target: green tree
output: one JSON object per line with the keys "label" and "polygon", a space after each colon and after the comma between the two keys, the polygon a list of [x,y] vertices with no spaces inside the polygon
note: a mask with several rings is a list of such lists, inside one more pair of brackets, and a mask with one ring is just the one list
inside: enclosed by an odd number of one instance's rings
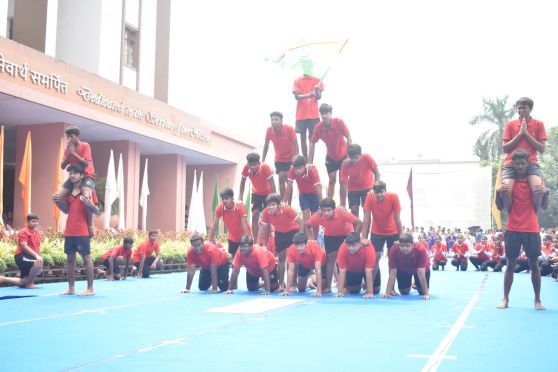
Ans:
{"label": "green tree", "polygon": [[505,125],[514,115],[516,111],[514,107],[508,107],[508,95],[492,99],[483,98],[483,112],[475,116],[470,120],[469,124],[473,125],[490,124],[489,128],[482,133],[478,138],[474,146],[474,154],[480,157],[481,161],[497,162],[502,154],[502,136]]}
{"label": "green tree", "polygon": [[558,227],[558,154],[558,127],[551,127],[547,134],[548,138],[545,151],[539,158],[544,181],[546,186],[550,191],[549,201],[549,205],[548,209],[541,211],[539,215],[539,222],[542,227],[551,228]]}

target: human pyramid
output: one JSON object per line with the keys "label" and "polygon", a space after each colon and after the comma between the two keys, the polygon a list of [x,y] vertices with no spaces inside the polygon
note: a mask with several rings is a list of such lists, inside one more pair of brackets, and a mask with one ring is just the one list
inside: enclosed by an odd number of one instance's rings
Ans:
{"label": "human pyramid", "polygon": [[[283,115],[276,111],[270,113],[271,125],[267,128],[262,156],[254,152],[246,155],[247,164],[243,168],[238,200],[242,199],[247,179],[252,183],[252,224],[248,223],[246,206],[235,198],[234,190],[226,188],[220,192],[221,199],[207,237],[195,233],[190,239],[191,247],[187,254],[187,280],[182,293],[190,293],[196,269],[200,267],[198,285],[200,291],[235,293],[241,266],[246,268],[246,289],[265,295],[275,292],[284,295],[316,289],[309,295],[320,296],[332,292],[333,277],[337,280],[336,297],[364,292],[363,298],[371,298],[381,292],[380,259],[386,245],[389,271],[383,298],[409,293],[415,287],[423,300],[430,300],[430,253],[427,245],[414,241],[412,234],[403,231],[400,215],[401,209],[398,196],[388,191],[374,159],[353,142],[348,128],[342,119],[332,117],[332,106],[324,103],[317,107],[324,88],[322,80],[304,74],[294,82],[293,93],[297,101],[296,128],[283,123]],[[503,301],[498,307],[507,309],[514,271],[521,250],[526,257],[531,273],[535,295],[535,308],[541,310],[539,257],[541,249],[537,212],[548,204],[548,191],[543,184],[536,153],[544,151],[546,135],[543,123],[530,117],[533,102],[530,98],[522,98],[515,103],[520,118],[507,123],[503,137],[505,157],[502,187],[496,191],[498,207],[509,212],[505,242],[494,252],[476,252],[475,257],[501,257],[494,265],[500,269],[506,264]],[[82,255],[87,275],[87,289],[80,295],[93,295],[93,264],[90,253],[90,238],[93,234],[92,215],[98,213],[95,197],[95,172],[89,144],[79,140],[80,128],[70,127],[65,130],[68,141],[61,167],[69,172],[69,178],[51,199],[60,210],[68,215],[65,232],[64,250],[68,258],[68,289],[62,295],[74,295],[76,254]],[[133,240],[127,236],[122,244],[107,251],[102,257],[107,279],[126,279],[130,262],[136,278],[147,278],[160,261],[157,231],[150,231],[148,239],[133,250]],[[34,279],[42,270],[37,214],[28,214],[26,227],[19,232],[15,259],[21,273],[20,278],[0,277],[1,282],[32,289]],[[465,256],[459,237],[449,253],[438,243],[432,248],[433,270],[443,267],[450,256],[455,267],[462,267]],[[314,163],[315,144],[322,140],[326,147],[325,165],[328,175],[328,186],[324,197],[317,167]],[[228,254],[216,240],[215,233],[221,218],[228,232]],[[275,170],[278,176],[278,194],[271,167],[265,162],[271,141],[275,151]],[[298,188],[302,217],[291,207],[294,182]],[[333,198],[339,172],[339,205]],[[323,227],[323,245],[317,242],[319,228]],[[229,276],[229,253],[232,257],[232,271]],[[363,220],[357,217],[363,207]],[[300,135],[301,154],[296,133]]]}

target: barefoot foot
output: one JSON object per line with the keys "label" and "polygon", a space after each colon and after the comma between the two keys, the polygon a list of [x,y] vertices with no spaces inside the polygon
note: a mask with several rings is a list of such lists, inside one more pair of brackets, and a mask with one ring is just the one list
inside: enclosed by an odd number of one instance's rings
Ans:
{"label": "barefoot foot", "polygon": [[545,308],[539,300],[539,302],[535,301],[535,309],[538,310],[545,310]]}
{"label": "barefoot foot", "polygon": [[81,296],[91,296],[95,294],[94,290],[93,289],[90,289],[83,291],[78,294]]}
{"label": "barefoot foot", "polygon": [[504,300],[495,308],[500,309],[504,309],[508,308],[508,300]]}
{"label": "barefoot foot", "polygon": [[69,289],[61,293],[59,294],[63,296],[66,295],[73,295],[75,294],[75,290],[73,289]]}

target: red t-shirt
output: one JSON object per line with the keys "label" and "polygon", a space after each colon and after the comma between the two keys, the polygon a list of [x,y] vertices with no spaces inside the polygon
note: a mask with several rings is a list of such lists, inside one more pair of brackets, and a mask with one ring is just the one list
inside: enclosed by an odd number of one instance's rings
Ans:
{"label": "red t-shirt", "polygon": [[371,211],[372,217],[372,225],[371,232],[380,235],[394,235],[399,233],[395,222],[394,213],[402,211],[397,193],[385,192],[385,200],[381,202],[377,201],[375,194],[372,192],[367,195],[363,208],[366,211]]}
{"label": "red t-shirt", "polygon": [[416,274],[418,268],[425,268],[428,272],[430,268],[429,256],[427,250],[417,243],[413,243],[413,248],[408,256],[403,255],[398,245],[395,245],[390,248],[388,255],[388,263],[389,269],[396,269],[409,274]]}
{"label": "red t-shirt", "polygon": [[21,229],[17,235],[17,246],[14,255],[24,253],[19,244],[25,242],[30,249],[36,253],[40,255],[40,249],[41,239],[40,234],[38,231],[31,229],[26,225],[23,229]]}
{"label": "red t-shirt", "polygon": [[452,246],[451,250],[455,255],[458,258],[464,258],[464,256],[469,250],[467,243],[463,242],[464,243],[460,246],[457,242]]}
{"label": "red t-shirt", "polygon": [[267,207],[263,209],[261,220],[262,223],[271,224],[274,228],[276,232],[284,233],[289,232],[296,230],[299,230],[299,224],[295,220],[298,215],[296,211],[287,205],[281,205],[276,215],[270,213]]}
{"label": "red t-shirt", "polygon": [[274,144],[275,157],[275,161],[280,162],[291,162],[292,158],[296,155],[296,147],[294,143],[297,140],[295,131],[293,127],[282,123],[282,126],[280,132],[276,132],[272,127],[268,127],[266,134],[265,141],[270,141]]}
{"label": "red t-shirt", "polygon": [[321,139],[325,143],[327,151],[326,154],[332,159],[336,161],[342,160],[347,155],[347,142],[345,136],[350,136],[349,131],[343,120],[336,118],[331,118],[331,125],[326,127],[324,123],[320,122],[316,125],[311,138],[311,142],[314,143]]}
{"label": "red t-shirt", "polygon": [[367,154],[363,154],[359,157],[358,161],[353,164],[349,159],[344,161],[341,167],[340,174],[340,182],[348,183],[348,191],[357,191],[371,189],[374,184],[374,175],[373,170],[377,168],[377,164],[371,156]]}
{"label": "red t-shirt", "polygon": [[245,165],[242,172],[242,178],[249,178],[252,184],[252,193],[265,196],[271,194],[272,188],[268,180],[273,177],[273,173],[268,165],[264,163],[261,163],[259,169],[254,173],[251,172],[248,164]]}
{"label": "red t-shirt", "polygon": [[[296,120],[316,119],[320,119],[318,108],[318,101],[315,96],[297,100],[296,116]],[[319,90],[321,91],[325,90],[322,81],[312,76],[304,75],[294,81],[293,92],[302,95],[313,92],[315,88],[319,83]]]}
{"label": "red t-shirt", "polygon": [[490,245],[489,247],[492,254],[490,258],[491,261],[496,262],[500,262],[501,260],[501,256],[505,256],[505,246],[503,242],[497,247],[494,245]]}
{"label": "red t-shirt", "polygon": [[508,216],[507,226],[506,229],[510,231],[521,232],[539,232],[540,230],[537,215],[532,203],[532,192],[527,178],[516,179],[512,191],[512,206]]}
{"label": "red t-shirt", "polygon": [[159,245],[157,241],[153,244],[150,243],[152,242],[148,239],[140,244],[137,249],[133,252],[133,263],[137,263],[141,261],[141,257],[143,254],[147,258],[151,256],[155,250],[156,254],[160,254],[160,249]]}
{"label": "red t-shirt", "polygon": [[347,244],[343,242],[340,247],[338,252],[337,259],[337,263],[340,269],[345,269],[349,272],[357,272],[355,273],[363,272],[367,269],[373,269],[376,264],[376,254],[374,249],[371,244],[362,247],[357,253],[353,254],[349,253]]}
{"label": "red t-shirt", "polygon": [[[215,218],[222,218],[228,232],[229,240],[235,242],[239,242],[244,233],[242,225],[242,218],[247,216],[247,212],[246,208],[244,204],[240,202],[235,202],[234,207],[230,209],[226,208],[223,203],[219,204],[215,211]],[[251,229],[248,225],[248,234],[251,234]]]}
{"label": "red t-shirt", "polygon": [[[88,165],[84,169],[84,175],[95,179],[95,171],[92,158],[90,145],[88,143],[80,141],[78,147],[76,147],[75,152],[82,158],[88,161]],[[82,165],[75,156],[72,154],[68,160],[69,164],[73,165],[78,164]],[[67,148],[66,148],[63,155],[65,159],[68,152]]]}
{"label": "red t-shirt", "polygon": [[87,219],[86,208],[84,204],[80,199],[81,193],[74,196],[71,193],[66,195],[66,200],[68,203],[68,210],[65,230],[64,235],[67,236],[89,236],[89,232]]}
{"label": "red t-shirt", "polygon": [[132,254],[132,250],[131,249],[127,250],[124,248],[124,245],[120,245],[112,248],[108,250],[102,255],[101,260],[103,262],[107,259],[111,257],[116,258],[120,256],[124,257],[124,259],[130,259]]}
{"label": "red t-shirt", "polygon": [[490,244],[483,245],[480,243],[478,243],[475,247],[475,251],[477,252],[483,250],[482,252],[478,253],[473,252],[478,258],[483,260],[485,261],[489,259],[489,257],[487,254],[488,251],[489,253],[492,249],[492,245]]}
{"label": "red t-shirt", "polygon": [[276,265],[275,256],[269,251],[257,245],[254,245],[250,256],[246,256],[242,254],[240,250],[237,251],[233,259],[232,265],[236,269],[240,269],[241,266],[245,266],[248,273],[254,276],[262,276],[262,269],[267,268],[270,273],[274,270]]}
{"label": "red t-shirt", "polygon": [[318,171],[315,166],[307,165],[305,173],[301,175],[296,174],[294,166],[291,165],[288,174],[288,180],[294,182],[296,179],[297,186],[300,194],[316,194],[316,190],[315,186],[321,184]]}
{"label": "red t-shirt", "polygon": [[319,226],[324,226],[324,236],[345,236],[353,231],[353,224],[358,218],[345,209],[344,212],[342,207],[337,207],[335,210],[332,218],[328,219],[323,216],[321,210],[311,216],[307,222],[307,225],[311,226],[315,229]]}
{"label": "red t-shirt", "polygon": [[305,269],[315,269],[315,261],[320,261],[322,267],[326,262],[326,255],[317,242],[313,240],[308,240],[306,247],[307,251],[304,255],[300,254],[297,250],[296,245],[292,244],[287,250],[287,263],[293,263],[302,265]]}
{"label": "red t-shirt", "polygon": [[[446,260],[446,258],[443,253],[447,253],[447,246],[444,244],[434,244],[432,247],[432,253],[434,253],[434,261],[437,261]],[[424,245],[419,243],[423,249],[424,248],[426,247]]]}
{"label": "red t-shirt", "polygon": [[548,245],[542,244],[541,249],[542,252],[547,256],[551,255],[554,251],[554,247],[552,243],[552,242]]}
{"label": "red t-shirt", "polygon": [[193,249],[189,249],[186,260],[188,265],[196,265],[204,269],[209,269],[210,265],[212,264],[217,266],[221,266],[228,263],[228,255],[225,251],[210,243],[205,242],[203,246],[202,252],[198,255]]}
{"label": "red t-shirt", "polygon": [[[514,149],[505,155],[504,164],[512,164],[512,152],[516,149],[523,149],[529,153],[529,157],[528,161],[534,163],[538,163],[537,151],[528,141],[525,136],[522,136]],[[530,118],[527,123],[527,131],[538,141],[547,141],[547,136],[543,122]],[[517,119],[507,123],[503,132],[502,139],[505,143],[511,140],[519,133],[521,126],[521,121]]]}

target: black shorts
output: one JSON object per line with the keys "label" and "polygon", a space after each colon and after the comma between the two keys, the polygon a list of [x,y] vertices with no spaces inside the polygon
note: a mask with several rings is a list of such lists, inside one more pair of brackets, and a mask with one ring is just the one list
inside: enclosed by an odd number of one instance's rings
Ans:
{"label": "black shorts", "polygon": [[[217,268],[217,279],[218,283],[217,284],[220,291],[227,291],[229,284],[229,264],[228,262],[222,265]],[[204,291],[208,290],[211,286],[211,272],[209,269],[205,269],[201,268],[200,271],[200,275],[198,283],[198,287],[200,291]]]}
{"label": "black shorts", "polygon": [[[411,274],[398,270],[397,273],[397,280],[399,291],[411,288],[412,282],[412,278],[414,277],[416,287],[418,292],[422,295],[423,291],[417,273]],[[428,288],[430,288],[429,279],[430,281],[430,270],[427,270],[425,273],[426,280]]]}
{"label": "black shorts", "polygon": [[383,251],[384,244],[386,244],[387,242],[388,252],[393,245],[395,241],[399,239],[399,235],[398,234],[390,235],[380,235],[372,233],[370,235],[370,239],[372,243],[375,248],[376,252],[380,252]]}
{"label": "black shorts", "polygon": [[324,236],[324,244],[325,250],[327,254],[337,251],[341,245],[344,241],[346,236]]}
{"label": "black shorts", "polygon": [[279,253],[285,250],[291,245],[293,244],[293,239],[294,235],[298,232],[298,230],[295,230],[287,232],[284,233],[275,231],[275,247],[276,253]]}
{"label": "black shorts", "polygon": [[344,158],[340,160],[335,160],[326,155],[325,164],[328,174],[336,172],[340,169],[342,164],[344,160]]}
{"label": "black shorts", "polygon": [[314,193],[315,194],[300,194],[299,197],[299,204],[302,211],[310,209],[311,212],[314,213],[319,209],[319,202],[318,195]]}
{"label": "black shorts", "polygon": [[[249,287],[256,288],[259,284],[259,280],[260,276],[254,276],[247,272],[246,273],[246,282],[247,288],[251,288]],[[270,285],[273,286],[273,284],[279,284],[277,266],[269,273],[270,279]]]}
{"label": "black shorts", "polygon": [[346,274],[346,278],[345,287],[358,287],[362,285],[363,281],[365,278],[365,273],[364,271],[360,272],[351,272],[347,271]]}
{"label": "black shorts", "polygon": [[505,232],[505,256],[509,258],[517,258],[519,255],[521,246],[523,246],[526,256],[530,258],[538,258],[541,254],[541,238],[539,233],[535,232],[517,232],[509,230]]}
{"label": "black shorts", "polygon": [[[144,261],[144,265],[142,274],[142,278],[149,278],[150,276],[151,265],[152,265],[156,258],[155,256],[148,256],[150,257],[146,257]],[[139,269],[141,262],[141,261],[137,262],[133,264],[139,271]],[[161,261],[158,261],[158,264],[156,265],[156,269],[160,269],[161,267]]]}
{"label": "black shorts", "polygon": [[364,206],[364,203],[367,195],[371,189],[364,189],[366,190],[350,191],[348,193],[348,198],[349,208],[350,208],[354,206],[360,205]]}
{"label": "black shorts", "polygon": [[[505,164],[502,169],[502,179],[517,179],[517,176],[514,169],[513,164]],[[529,176],[534,175],[538,176],[542,178],[542,173],[539,164],[530,162],[528,166],[526,175]]]}
{"label": "black shorts", "polygon": [[[94,179],[88,176],[84,176],[82,179],[81,183],[81,187],[87,187],[94,191],[95,190],[96,182]],[[64,189],[72,191],[71,190],[73,189],[73,185],[71,181],[67,179],[62,186]]]}
{"label": "black shorts", "polygon": [[262,211],[265,207],[265,201],[268,195],[251,194],[251,199],[252,211],[257,210]]}
{"label": "black shorts", "polygon": [[295,125],[295,132],[304,135],[308,129],[309,136],[311,136],[315,127],[319,122],[320,121],[319,117],[318,118],[313,119],[296,120]]}
{"label": "black shorts", "polygon": [[70,254],[79,252],[83,257],[90,254],[90,236],[66,236],[64,240],[64,251],[66,254]]}
{"label": "black shorts", "polygon": [[[304,277],[308,276],[313,268],[311,269],[309,269],[299,264],[295,265],[297,266],[298,276],[300,277]],[[326,274],[327,269],[325,264],[321,267],[322,279],[326,279]]]}
{"label": "black shorts", "polygon": [[239,246],[239,242],[235,242],[230,240],[228,240],[228,253],[230,254],[234,257]]}
{"label": "black shorts", "polygon": [[35,257],[21,253],[14,256],[15,262],[20,272],[20,278],[22,279],[28,276],[30,270],[36,262],[36,261]]}
{"label": "black shorts", "polygon": [[[120,269],[120,265],[118,261],[118,256],[113,262],[113,274],[120,274],[121,270]],[[110,257],[103,261],[103,265],[107,271],[109,270],[110,266]]]}
{"label": "black shorts", "polygon": [[283,172],[288,172],[290,168],[291,164],[291,162],[281,162],[275,161],[275,167],[276,173]]}

